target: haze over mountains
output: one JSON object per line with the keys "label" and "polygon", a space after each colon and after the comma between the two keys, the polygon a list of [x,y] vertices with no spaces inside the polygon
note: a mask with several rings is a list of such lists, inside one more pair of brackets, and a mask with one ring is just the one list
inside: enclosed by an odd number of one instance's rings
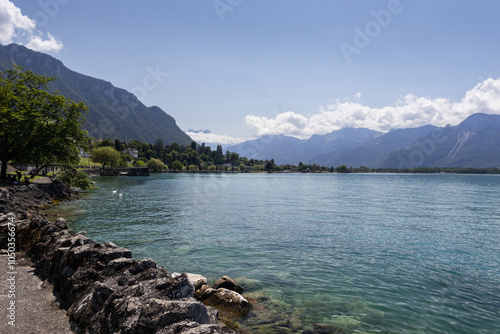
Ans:
{"label": "haze over mountains", "polygon": [[81,74],[73,71],[64,66],[62,62],[49,55],[31,50],[23,46],[15,44],[11,44],[6,46],[0,45],[0,70],[4,71],[11,68],[13,64],[20,65],[25,69],[41,75],[58,78],[51,85],[52,89],[59,90],[62,95],[77,102],[82,100],[89,108],[89,112],[86,117],[87,121],[84,127],[92,137],[99,139],[110,138],[124,141],[139,140],[143,142],[153,143],[159,138],[166,144],[176,142],[182,145],[189,145],[193,140],[177,126],[175,119],[156,106],[147,107],[132,94],[123,89],[115,87],[109,82]]}
{"label": "haze over mountains", "polygon": [[354,167],[365,166],[375,168],[449,167],[468,167],[481,168],[500,167],[500,115],[491,115],[479,113],[472,115],[456,126],[437,127],[428,125],[416,128],[392,130],[386,133],[362,128],[346,128],[323,135],[315,135],[306,140],[282,135],[266,136],[226,148],[249,158],[262,159],[274,159],[276,164],[296,164],[300,162],[328,166],[338,166],[342,164]]}

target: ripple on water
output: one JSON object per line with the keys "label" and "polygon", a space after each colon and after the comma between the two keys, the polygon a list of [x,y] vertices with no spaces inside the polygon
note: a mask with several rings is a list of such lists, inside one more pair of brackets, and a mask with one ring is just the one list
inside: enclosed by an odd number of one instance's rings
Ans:
{"label": "ripple on water", "polygon": [[[313,330],[318,322],[347,333],[500,333],[498,311],[500,307],[500,177],[465,175],[289,175],[271,174],[249,175],[169,175],[132,178],[96,178],[99,190],[71,206],[84,214],[75,216],[73,227],[87,231],[89,236],[100,241],[110,241],[132,249],[134,256],[153,258],[171,272],[196,272],[214,279],[225,274],[234,277],[243,276],[250,281],[246,291],[262,299],[263,305],[276,311],[294,331]],[[272,326],[268,324],[260,332],[273,333]],[[123,193],[120,199],[112,190]]]}

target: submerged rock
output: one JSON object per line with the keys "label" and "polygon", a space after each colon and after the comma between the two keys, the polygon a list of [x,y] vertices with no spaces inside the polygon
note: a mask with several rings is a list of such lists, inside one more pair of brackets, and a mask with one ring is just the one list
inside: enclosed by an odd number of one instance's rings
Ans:
{"label": "submerged rock", "polygon": [[203,296],[207,297],[203,299],[205,303],[211,306],[215,306],[227,308],[235,311],[242,315],[247,314],[251,308],[251,304],[242,296],[238,293],[234,291],[223,288],[216,289],[212,289],[208,288]]}
{"label": "submerged rock", "polygon": [[204,284],[199,290],[195,291],[194,297],[206,305],[214,308],[219,311],[219,315],[220,319],[227,323],[235,323],[242,320],[249,313],[252,308],[252,306],[249,301],[237,292],[223,288],[215,289]]}
{"label": "submerged rock", "polygon": [[213,286],[214,289],[224,288],[230,290],[234,291],[240,294],[243,292],[243,287],[241,286],[233,280],[228,276],[224,275],[215,282]]}

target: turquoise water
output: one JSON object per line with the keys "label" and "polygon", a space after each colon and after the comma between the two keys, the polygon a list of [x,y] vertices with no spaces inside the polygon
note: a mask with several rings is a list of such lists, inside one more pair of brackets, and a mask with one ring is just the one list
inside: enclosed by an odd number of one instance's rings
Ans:
{"label": "turquoise water", "polygon": [[500,177],[480,175],[320,174],[163,174],[146,177],[95,178],[99,189],[69,207],[78,214],[72,228],[87,231],[90,237],[103,242],[110,241],[131,249],[137,258],[151,257],[170,271],[200,273],[211,279],[226,275],[246,278],[249,292],[260,291],[283,309],[283,317],[294,317],[294,328],[299,331],[311,329],[314,323],[324,323],[349,333],[500,333]]}

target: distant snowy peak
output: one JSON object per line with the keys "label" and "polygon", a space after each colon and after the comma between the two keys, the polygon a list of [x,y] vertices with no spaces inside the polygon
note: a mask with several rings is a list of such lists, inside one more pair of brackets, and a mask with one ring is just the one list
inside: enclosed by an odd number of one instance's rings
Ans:
{"label": "distant snowy peak", "polygon": [[213,133],[211,131],[207,129],[208,130],[200,130],[188,129],[187,132],[190,133],[196,133],[209,134]]}

